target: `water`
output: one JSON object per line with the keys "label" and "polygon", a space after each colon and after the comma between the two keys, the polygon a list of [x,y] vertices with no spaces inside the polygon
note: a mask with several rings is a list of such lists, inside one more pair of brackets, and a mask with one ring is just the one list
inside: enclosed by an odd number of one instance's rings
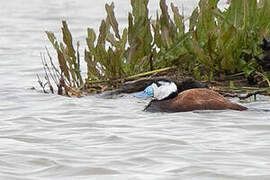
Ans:
{"label": "water", "polygon": [[[130,95],[115,99],[105,99],[95,96],[90,96],[79,99],[47,94],[29,88],[33,86],[40,89],[36,81],[36,74],[43,74],[39,53],[45,53],[45,46],[51,47],[44,33],[45,30],[54,31],[59,38],[62,18],[67,20],[75,39],[80,41],[83,47],[86,34],[86,28],[90,26],[97,29],[101,19],[105,17],[104,1],[82,0],[46,0],[16,0],[8,1],[0,0],[0,114],[0,179],[7,180],[82,180],[105,180],[109,179],[122,180],[162,180],[195,179],[205,180],[238,179],[249,180],[270,178],[270,134],[270,113],[259,110],[270,108],[269,98],[260,96],[258,101],[246,104],[248,107],[256,110],[242,112],[230,111],[204,111],[168,114],[157,113],[153,114],[141,111],[147,102],[138,100]],[[128,1],[116,0],[115,5],[121,28],[126,24],[126,17],[129,9]],[[175,2],[180,6],[184,5],[187,15],[197,2],[185,0]],[[150,1],[152,15],[158,5],[157,1]]]}

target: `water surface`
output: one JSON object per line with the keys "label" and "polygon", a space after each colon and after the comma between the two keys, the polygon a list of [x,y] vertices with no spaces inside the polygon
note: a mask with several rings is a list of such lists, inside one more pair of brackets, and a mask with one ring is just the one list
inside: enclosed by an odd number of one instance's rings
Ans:
{"label": "water surface", "polygon": [[[245,105],[254,110],[241,112],[231,111],[202,111],[170,114],[162,113],[148,113],[141,111],[148,101],[136,99],[128,94],[116,99],[103,99],[97,96],[90,96],[79,99],[75,98],[68,98],[51,94],[44,94],[39,91],[31,90],[32,85],[38,88],[36,74],[43,74],[40,58],[40,53],[45,53],[45,46],[52,49],[44,33],[45,29],[52,31],[60,38],[61,19],[67,20],[75,39],[80,41],[82,47],[84,47],[87,26],[97,29],[101,19],[105,17],[104,0],[99,1],[87,0],[46,0],[19,0],[5,1],[1,0],[0,11],[0,145],[0,179],[23,180],[81,180],[108,180],[163,180],[196,179],[205,180],[212,179],[216,180],[231,179],[240,180],[269,179],[270,175],[270,122],[269,113],[260,109],[270,109],[269,97],[259,96],[258,101]],[[129,1],[115,0],[116,14],[122,28],[127,24],[126,19],[129,8]],[[184,0],[175,2],[185,14],[189,14],[197,1]],[[158,5],[158,1],[150,0],[151,14],[155,14],[155,10]]]}

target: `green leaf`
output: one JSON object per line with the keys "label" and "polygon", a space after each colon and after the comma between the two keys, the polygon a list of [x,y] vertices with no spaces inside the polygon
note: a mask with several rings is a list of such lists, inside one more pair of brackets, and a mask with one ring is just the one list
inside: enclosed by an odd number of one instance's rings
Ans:
{"label": "green leaf", "polygon": [[120,38],[120,36],[118,27],[118,23],[115,17],[114,10],[114,3],[111,3],[111,5],[106,4],[105,6],[107,13],[107,17],[114,31],[115,35],[119,40]]}
{"label": "green leaf", "polygon": [[75,51],[73,47],[72,36],[69,29],[68,28],[66,21],[62,21],[62,26],[63,24],[62,30],[63,36],[63,40],[66,45],[68,49],[68,55],[71,57],[75,58]]}
{"label": "green leaf", "polygon": [[178,31],[179,34],[182,35],[184,34],[185,30],[184,20],[183,16],[180,15],[179,12],[178,8],[171,3],[171,8],[174,14],[174,21],[177,27]]}
{"label": "green leaf", "polygon": [[46,31],[44,32],[46,33],[48,38],[55,49],[55,50],[59,50],[59,46],[55,36],[52,32]]}
{"label": "green leaf", "polygon": [[189,31],[194,31],[198,21],[199,11],[199,9],[197,8],[195,8],[192,13],[192,14],[189,19]]}
{"label": "green leaf", "polygon": [[105,47],[105,42],[107,35],[107,30],[108,32],[107,28],[106,23],[103,19],[102,21],[99,29],[99,34],[98,38],[97,43],[98,48],[102,48],[104,51]]}

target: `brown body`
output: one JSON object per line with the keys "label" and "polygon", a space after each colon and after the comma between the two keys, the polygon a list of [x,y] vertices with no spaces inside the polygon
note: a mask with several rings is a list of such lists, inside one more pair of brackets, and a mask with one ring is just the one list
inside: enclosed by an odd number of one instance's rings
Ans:
{"label": "brown body", "polygon": [[146,111],[150,111],[155,112],[153,111],[164,112],[181,112],[197,110],[222,110],[229,109],[242,111],[248,109],[245,107],[232,102],[225,98],[223,96],[216,92],[208,89],[200,88],[196,88],[198,89],[192,89],[184,91],[180,93],[175,97],[170,99],[162,100],[155,100],[151,101],[147,107],[145,109]]}

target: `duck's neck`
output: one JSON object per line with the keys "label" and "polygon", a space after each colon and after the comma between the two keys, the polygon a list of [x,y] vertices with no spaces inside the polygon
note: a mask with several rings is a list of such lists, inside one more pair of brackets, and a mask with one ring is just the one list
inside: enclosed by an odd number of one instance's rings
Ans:
{"label": "duck's neck", "polygon": [[168,96],[165,98],[161,100],[158,101],[161,101],[171,99],[177,96],[178,94],[178,92],[174,92],[172,93]]}

